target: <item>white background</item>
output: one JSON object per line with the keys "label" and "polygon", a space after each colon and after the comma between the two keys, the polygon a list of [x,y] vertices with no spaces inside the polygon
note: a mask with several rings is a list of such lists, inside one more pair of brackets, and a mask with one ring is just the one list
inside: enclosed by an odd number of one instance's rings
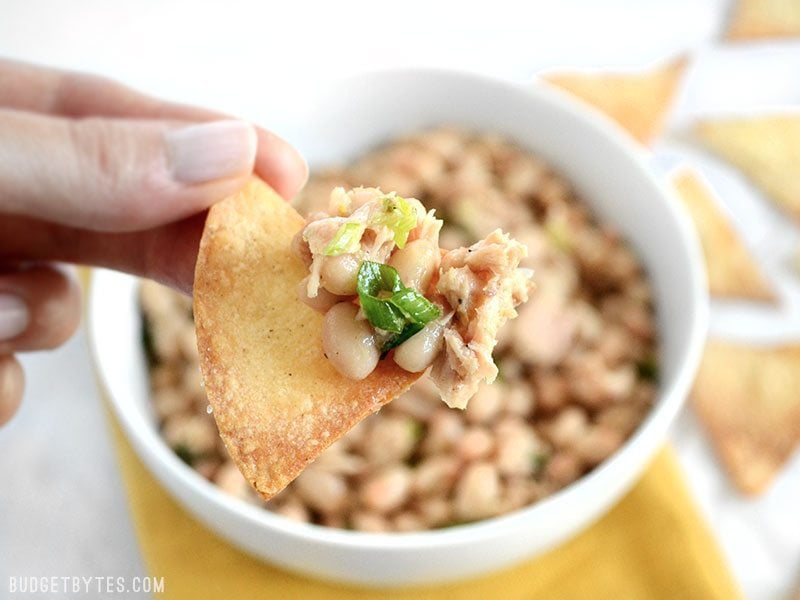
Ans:
{"label": "white background", "polygon": [[[463,3],[408,1],[400,3],[348,2],[141,1],[137,2],[0,0],[0,55],[105,74],[159,96],[214,107],[270,126],[269,99],[292,93],[311,93],[318,80],[363,69],[420,65],[454,67],[525,82],[541,69],[564,66],[633,68],[688,50],[694,58],[673,115],[667,138],[657,146],[652,166],[666,173],[678,163],[690,162],[714,184],[739,229],[783,297],[779,310],[715,302],[711,328],[716,334],[765,342],[800,337],[800,288],[789,265],[800,236],[736,171],[686,144],[685,126],[698,116],[800,105],[800,42],[722,45],[717,41],[729,8],[725,0],[633,0]],[[24,407],[0,437],[0,589],[7,590],[8,575],[133,575],[145,573],[128,516],[102,406],[93,381],[84,336],[80,334],[59,351],[24,357],[29,382]],[[673,435],[694,494],[748,598],[793,598],[800,583],[800,460],[798,453],[765,496],[745,500],[727,483],[691,413],[680,418]]]}

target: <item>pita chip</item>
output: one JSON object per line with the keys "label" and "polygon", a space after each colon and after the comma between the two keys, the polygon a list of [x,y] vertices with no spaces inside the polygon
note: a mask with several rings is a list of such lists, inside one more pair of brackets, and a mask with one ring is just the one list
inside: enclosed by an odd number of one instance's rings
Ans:
{"label": "pita chip", "polygon": [[726,34],[726,38],[730,40],[747,40],[792,37],[800,36],[800,2],[796,0],[736,0]]}
{"label": "pita chip", "polygon": [[319,454],[354,425],[409,388],[421,375],[407,372],[390,360],[381,361],[375,371],[360,382],[342,377],[322,354],[322,316],[296,299],[296,288],[308,269],[291,251],[291,242],[295,233],[303,227],[305,219],[263,182],[254,178],[244,189],[210,208],[202,239],[195,273],[194,306],[201,371],[214,417],[227,450],[246,478],[266,500],[281,490]]}
{"label": "pita chip", "polygon": [[707,346],[692,393],[693,405],[733,483],[745,494],[757,494],[764,491],[800,443],[800,345],[763,348],[711,340]]}
{"label": "pita chip", "polygon": [[722,120],[700,121],[695,128],[696,135],[710,149],[737,167],[773,200],[777,205],[796,219],[800,219],[800,112],[794,115],[789,114]]}
{"label": "pita chip", "polygon": [[544,75],[544,80],[569,92],[581,100],[595,107],[616,121],[641,143],[647,145],[657,137],[664,125],[668,112],[681,81],[687,62],[685,58],[679,58],[648,71],[629,73],[607,73],[555,72]]}
{"label": "pita chip", "polygon": [[673,179],[675,187],[693,219],[698,232],[706,262],[710,293],[714,296],[757,300],[775,302],[775,295],[746,247],[731,224],[721,210],[708,186],[692,171],[685,169],[678,173]]}

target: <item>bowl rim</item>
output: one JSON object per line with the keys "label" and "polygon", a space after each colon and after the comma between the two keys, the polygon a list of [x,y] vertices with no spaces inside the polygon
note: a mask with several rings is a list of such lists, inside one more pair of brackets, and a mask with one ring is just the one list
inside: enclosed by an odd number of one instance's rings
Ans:
{"label": "bowl rim", "polygon": [[91,355],[98,377],[118,420],[141,460],[155,473],[150,461],[161,463],[167,471],[166,476],[173,478],[219,510],[229,512],[253,526],[271,529],[289,537],[322,545],[377,550],[396,550],[458,546],[495,537],[498,531],[515,528],[522,521],[534,518],[544,520],[564,502],[581,494],[583,489],[594,485],[619,463],[624,455],[633,452],[653,430],[666,429],[674,420],[682,406],[701,358],[707,329],[709,309],[703,258],[698,240],[689,216],[675,195],[647,164],[644,149],[617,124],[597,110],[581,103],[560,90],[535,82],[526,87],[515,82],[456,69],[410,67],[363,71],[325,83],[331,86],[343,85],[350,81],[380,77],[434,76],[469,80],[469,84],[494,87],[504,93],[524,93],[533,95],[588,127],[596,129],[627,156],[631,167],[661,193],[677,224],[678,241],[688,253],[690,278],[692,282],[688,345],[673,380],[661,383],[659,400],[633,433],[615,453],[590,472],[548,497],[505,514],[455,526],[424,531],[380,533],[353,531],[294,521],[225,493],[181,461],[137,408],[120,401],[104,367],[103,355],[98,345],[96,329],[100,285],[108,278],[131,277],[99,269],[93,274],[87,306],[87,330]]}

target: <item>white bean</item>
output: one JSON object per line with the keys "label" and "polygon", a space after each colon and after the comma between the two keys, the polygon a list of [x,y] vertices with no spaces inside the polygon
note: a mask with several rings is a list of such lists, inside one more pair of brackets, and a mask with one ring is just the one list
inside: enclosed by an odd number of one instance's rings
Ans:
{"label": "white bean", "polygon": [[456,450],[457,454],[465,461],[471,461],[489,456],[494,446],[494,439],[485,428],[477,427],[473,427],[467,430],[459,441]]}
{"label": "white bean", "polygon": [[533,428],[527,425],[513,429],[504,435],[498,432],[497,447],[495,461],[500,472],[505,475],[527,475],[533,472],[535,468],[535,458],[543,449],[542,443],[537,437]]}
{"label": "white bean", "polygon": [[508,394],[508,386],[501,382],[496,382],[490,385],[483,383],[478,391],[468,404],[464,414],[466,418],[470,423],[479,424],[486,424],[490,422],[497,416],[501,409],[503,404],[503,397]]}
{"label": "white bean", "polygon": [[294,482],[294,488],[299,497],[309,506],[320,513],[329,514],[336,513],[344,507],[347,499],[348,490],[345,481],[341,476],[315,468],[307,468]]}
{"label": "white bean", "polygon": [[355,294],[357,290],[357,275],[361,260],[355,254],[342,254],[338,256],[329,256],[324,258],[321,269],[321,283],[324,288],[333,294],[346,296]]}
{"label": "white bean", "polygon": [[404,461],[412,452],[417,440],[417,428],[413,419],[399,415],[391,415],[387,414],[375,422],[367,435],[364,446],[364,454],[369,461],[374,464],[380,464]]}
{"label": "white bean", "polygon": [[421,330],[396,348],[394,354],[394,361],[403,369],[410,372],[420,372],[425,370],[432,362],[442,349],[444,340],[443,335],[445,328],[444,323],[440,320],[436,320],[429,323]]}
{"label": "white bean", "polygon": [[457,516],[462,519],[472,520],[486,517],[496,513],[499,507],[501,488],[500,476],[495,465],[483,462],[476,462],[467,467],[455,490],[454,507]]}
{"label": "white bean", "polygon": [[223,490],[229,494],[241,498],[245,498],[249,495],[250,485],[241,473],[235,463],[231,460],[227,461],[219,468],[214,477],[214,482]]}
{"label": "white bean", "polygon": [[378,472],[371,476],[361,487],[359,497],[364,506],[381,514],[387,513],[402,505],[408,497],[411,485],[411,474],[408,468],[398,465]]}
{"label": "white bean", "polygon": [[383,516],[370,511],[356,511],[351,516],[351,520],[353,528],[358,531],[374,532],[377,533],[389,531],[389,524]]}
{"label": "white bean", "polygon": [[613,454],[624,442],[624,437],[620,432],[602,425],[596,425],[589,428],[582,438],[579,439],[575,445],[575,451],[579,457],[591,466],[598,464]]}
{"label": "white bean", "polygon": [[182,390],[176,387],[163,387],[153,392],[153,402],[155,410],[159,417],[166,420],[185,411],[191,406],[192,398],[184,393]]}
{"label": "white bean", "polygon": [[289,519],[300,522],[307,522],[310,520],[310,516],[306,507],[300,500],[294,497],[292,497],[275,509],[275,512]]}
{"label": "white bean", "polygon": [[297,290],[297,295],[299,300],[313,309],[324,314],[333,306],[337,303],[343,299],[322,287],[319,288],[316,296],[312,298],[308,296],[308,281],[309,277],[304,277],[298,285]]}
{"label": "white bean", "polygon": [[576,480],[581,476],[581,462],[578,456],[571,452],[562,451],[552,456],[545,468],[545,476],[560,487],[566,486]]}
{"label": "white bean", "polygon": [[550,438],[555,445],[562,448],[567,448],[574,447],[587,432],[589,428],[589,423],[588,416],[585,410],[576,406],[569,406],[564,409],[552,420],[547,429]]}
{"label": "white bean", "polygon": [[460,463],[456,457],[448,454],[442,454],[426,458],[420,463],[414,471],[414,478],[412,483],[413,493],[419,496],[445,495],[451,488],[459,471]]}
{"label": "white bean", "polygon": [[450,500],[440,497],[432,497],[419,502],[418,509],[425,523],[430,527],[435,527],[443,525],[452,519],[452,504]]}
{"label": "white bean", "polygon": [[[509,386],[509,390],[505,400],[505,409],[507,413],[524,417],[528,417],[534,409],[535,404],[533,387],[527,383],[514,383]],[[516,378],[521,380],[521,377]]]}
{"label": "white bean", "polygon": [[404,248],[395,250],[388,263],[397,270],[403,283],[407,286],[422,292],[427,290],[434,272],[438,265],[440,255],[437,247],[429,241],[424,239],[418,239],[407,244]]}
{"label": "white bean", "polygon": [[165,421],[162,433],[170,446],[174,448],[182,448],[194,456],[208,454],[214,450],[218,438],[218,434],[213,420],[206,415],[177,415]]}
{"label": "white bean", "polygon": [[422,519],[419,515],[412,512],[402,512],[395,517],[393,521],[394,529],[397,531],[406,532],[423,530],[426,528]]}
{"label": "white bean", "polygon": [[422,449],[424,453],[431,454],[446,451],[454,447],[463,434],[464,428],[464,423],[462,418],[456,411],[443,407],[438,410],[432,415],[428,424],[427,432],[422,443]]}
{"label": "white bean", "polygon": [[368,322],[364,320],[356,320],[357,306],[347,302],[342,302],[332,307],[325,315],[323,323],[323,348],[326,355],[336,370],[350,379],[361,380],[368,376],[376,367],[380,357],[380,352],[375,341],[374,334]]}

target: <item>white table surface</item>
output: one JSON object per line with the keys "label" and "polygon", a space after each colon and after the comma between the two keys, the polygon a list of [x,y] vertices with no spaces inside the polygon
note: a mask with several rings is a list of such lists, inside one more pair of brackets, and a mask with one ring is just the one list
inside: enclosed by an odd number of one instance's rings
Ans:
{"label": "white table surface", "polygon": [[[781,310],[756,309],[740,304],[713,304],[712,332],[721,335],[767,342],[780,339],[800,339],[800,285],[786,266],[800,236],[735,170],[684,144],[682,131],[695,116],[800,104],[800,42],[789,42],[721,46],[715,41],[729,7],[725,0],[621,0],[521,3],[499,0],[479,6],[416,0],[400,3],[317,2],[249,3],[242,0],[219,2],[145,0],[141,2],[0,0],[0,55],[105,74],[159,96],[223,109],[269,126],[269,98],[329,77],[369,68],[428,65],[455,67],[525,82],[539,69],[562,65],[631,68],[679,52],[692,51],[694,59],[665,140],[656,147],[653,165],[664,172],[684,161],[700,169],[722,195],[744,237],[784,297]],[[133,533],[100,398],[95,387],[84,336],[79,334],[60,350],[23,357],[29,383],[23,409],[0,436],[0,597],[11,575],[131,576],[145,573]],[[795,457],[766,494],[756,499],[744,499],[728,484],[692,414],[685,411],[672,435],[693,493],[748,599],[794,599],[800,580],[800,453]]]}

